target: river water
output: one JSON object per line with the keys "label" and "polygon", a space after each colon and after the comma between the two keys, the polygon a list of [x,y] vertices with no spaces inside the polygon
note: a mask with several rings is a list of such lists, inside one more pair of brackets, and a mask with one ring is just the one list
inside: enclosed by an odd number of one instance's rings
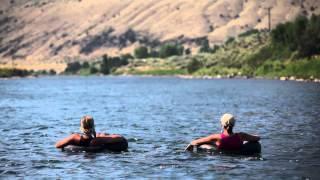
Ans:
{"label": "river water", "polygon": [[[149,77],[67,77],[45,77],[33,79],[20,79],[0,80],[0,178],[128,178],[229,179],[317,179],[320,174],[320,84],[312,83],[286,82],[270,80],[209,80]],[[220,132],[219,117],[226,112],[232,113],[238,118],[235,130],[261,135],[262,152],[261,156],[250,157],[184,152],[184,148],[192,139],[211,134]],[[54,147],[55,142],[73,132],[79,132],[79,119],[87,113],[94,117],[97,131],[124,135],[129,141],[129,151],[119,154],[103,152],[99,153],[70,153],[62,152]]]}

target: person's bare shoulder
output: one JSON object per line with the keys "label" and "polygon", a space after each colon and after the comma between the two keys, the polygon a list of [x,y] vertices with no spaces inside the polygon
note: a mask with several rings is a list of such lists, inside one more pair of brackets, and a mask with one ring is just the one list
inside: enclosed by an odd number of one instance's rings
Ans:
{"label": "person's bare shoulder", "polygon": [[75,143],[80,141],[81,137],[81,135],[76,133],[72,134],[68,137],[70,137],[70,141],[75,142]]}

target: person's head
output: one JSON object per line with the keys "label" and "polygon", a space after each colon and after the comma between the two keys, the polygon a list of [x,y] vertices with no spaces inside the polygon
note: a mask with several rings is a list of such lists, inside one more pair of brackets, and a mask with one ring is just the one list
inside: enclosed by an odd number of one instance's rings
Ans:
{"label": "person's head", "polygon": [[94,121],[93,117],[89,116],[90,115],[86,115],[82,117],[80,123],[80,128],[81,132],[85,134],[86,135],[95,137],[96,135],[94,123]]}
{"label": "person's head", "polygon": [[232,131],[236,121],[233,115],[228,113],[227,113],[223,115],[220,120],[221,124],[223,128],[223,129],[228,131],[228,133],[232,133]]}

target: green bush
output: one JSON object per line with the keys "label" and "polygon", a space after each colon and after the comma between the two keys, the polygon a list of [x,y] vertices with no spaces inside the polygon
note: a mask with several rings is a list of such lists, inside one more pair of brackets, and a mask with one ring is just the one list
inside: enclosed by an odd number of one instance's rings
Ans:
{"label": "green bush", "polygon": [[139,46],[141,47],[136,47],[138,48],[134,49],[134,55],[137,59],[146,58],[148,57],[148,48],[144,46]]}
{"label": "green bush", "polygon": [[239,69],[234,68],[230,68],[218,66],[213,66],[211,67],[205,67],[201,68],[194,73],[195,75],[202,76],[208,75],[210,76],[214,76],[218,75],[227,76],[229,75],[232,76],[236,75],[239,71]]}
{"label": "green bush", "polygon": [[203,40],[202,39],[199,51],[201,53],[207,53],[211,52],[211,49],[209,44],[209,40],[207,38]]}
{"label": "green bush", "polygon": [[86,60],[84,63],[83,61],[82,68],[89,68],[90,65],[89,64]]}
{"label": "green bush", "polygon": [[311,76],[319,78],[320,76],[320,59],[305,59],[297,61],[288,61],[284,62],[280,61],[268,61],[266,62],[258,68],[255,72],[256,75],[263,76],[272,76],[270,77],[279,76],[295,76],[301,78],[308,78]]}
{"label": "green bush", "polygon": [[100,72],[103,74],[109,74],[113,72],[117,68],[128,64],[129,63],[127,58],[126,56],[116,57],[108,57],[107,55],[103,55],[102,60],[102,62],[100,68]]}
{"label": "green bush", "polygon": [[65,71],[66,73],[70,73],[74,74],[78,72],[81,68],[81,64],[78,62],[70,62],[72,63],[68,63],[66,68]]}
{"label": "green bush", "polygon": [[178,44],[166,43],[168,44],[165,44],[161,46],[159,51],[159,55],[161,58],[165,58],[176,55],[183,55],[184,49],[184,47]]}
{"label": "green bush", "polygon": [[141,71],[133,70],[130,72],[131,74],[142,75],[157,75],[161,76],[168,75],[179,75],[186,74],[186,71],[182,69],[151,69],[153,70]]}
{"label": "green bush", "polygon": [[51,69],[50,69],[48,73],[50,74],[48,75],[56,75],[57,74],[55,70]]}
{"label": "green bush", "polygon": [[259,51],[253,54],[248,57],[246,62],[251,68],[255,69],[261,65],[265,62],[269,60],[284,60],[291,59],[291,58],[294,53],[295,52],[290,51],[288,47],[284,46],[281,47],[277,46],[267,45],[263,47],[259,50]]}
{"label": "green bush", "polygon": [[149,56],[150,57],[155,57],[153,58],[159,57],[159,52],[155,50],[151,50]]}
{"label": "green bush", "polygon": [[99,70],[95,67],[90,67],[90,74],[95,74],[99,72]]}
{"label": "green bush", "polygon": [[264,63],[258,68],[257,69],[255,73],[257,75],[261,76],[266,75],[271,73],[275,73],[276,74],[284,70],[285,68],[285,64],[284,66],[283,62],[277,61],[267,61]]}
{"label": "green bush", "polygon": [[134,58],[131,54],[127,53],[126,54],[122,54],[120,57],[120,59],[124,60],[122,61],[127,61],[131,59],[135,59]]}
{"label": "green bush", "polygon": [[4,78],[17,76],[18,77],[24,77],[30,75],[31,73],[30,71],[22,69],[10,68],[0,68],[0,78]]}
{"label": "green bush", "polygon": [[231,43],[235,41],[235,38],[233,37],[229,37],[226,41],[225,43],[226,45]]}
{"label": "green bush", "polygon": [[284,74],[285,74],[288,76],[295,76],[305,78],[310,78],[308,77],[313,76],[319,78],[320,78],[320,59],[310,59],[312,60],[306,59],[302,59],[304,60],[296,61],[292,62],[287,64],[285,70]]}
{"label": "green bush", "polygon": [[249,30],[238,35],[240,37],[244,37],[249,36],[253,34],[258,34],[259,32],[259,30],[255,29],[251,29],[253,30]]}
{"label": "green bush", "polygon": [[203,65],[200,61],[195,58],[192,58],[188,63],[186,69],[187,67],[187,71],[190,73],[193,73],[202,67],[203,67]]}
{"label": "green bush", "polygon": [[186,55],[190,55],[191,54],[191,50],[192,49],[189,48],[185,49],[185,53]]}

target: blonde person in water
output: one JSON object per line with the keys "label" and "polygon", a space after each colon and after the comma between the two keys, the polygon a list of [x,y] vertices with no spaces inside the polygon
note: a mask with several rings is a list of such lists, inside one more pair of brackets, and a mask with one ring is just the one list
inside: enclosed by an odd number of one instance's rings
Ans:
{"label": "blonde person in water", "polygon": [[194,145],[195,146],[199,146],[205,144],[211,144],[215,145],[218,149],[223,150],[232,151],[236,151],[240,150],[242,145],[244,141],[251,141],[255,142],[260,140],[259,136],[252,135],[242,132],[234,133],[233,131],[236,121],[235,117],[231,114],[225,114],[221,117],[220,121],[222,128],[222,133],[218,134],[212,134],[206,137],[201,138],[194,140],[187,146],[186,150],[192,150]]}
{"label": "blonde person in water", "polygon": [[82,117],[80,123],[80,128],[81,134],[75,133],[61,140],[56,143],[56,148],[63,148],[69,145],[84,146],[84,147],[93,146],[107,146],[111,144],[112,144],[113,151],[114,150],[126,150],[128,146],[127,140],[122,136],[120,135],[101,133],[96,133],[95,129],[94,120],[91,116],[85,115],[87,116]]}

